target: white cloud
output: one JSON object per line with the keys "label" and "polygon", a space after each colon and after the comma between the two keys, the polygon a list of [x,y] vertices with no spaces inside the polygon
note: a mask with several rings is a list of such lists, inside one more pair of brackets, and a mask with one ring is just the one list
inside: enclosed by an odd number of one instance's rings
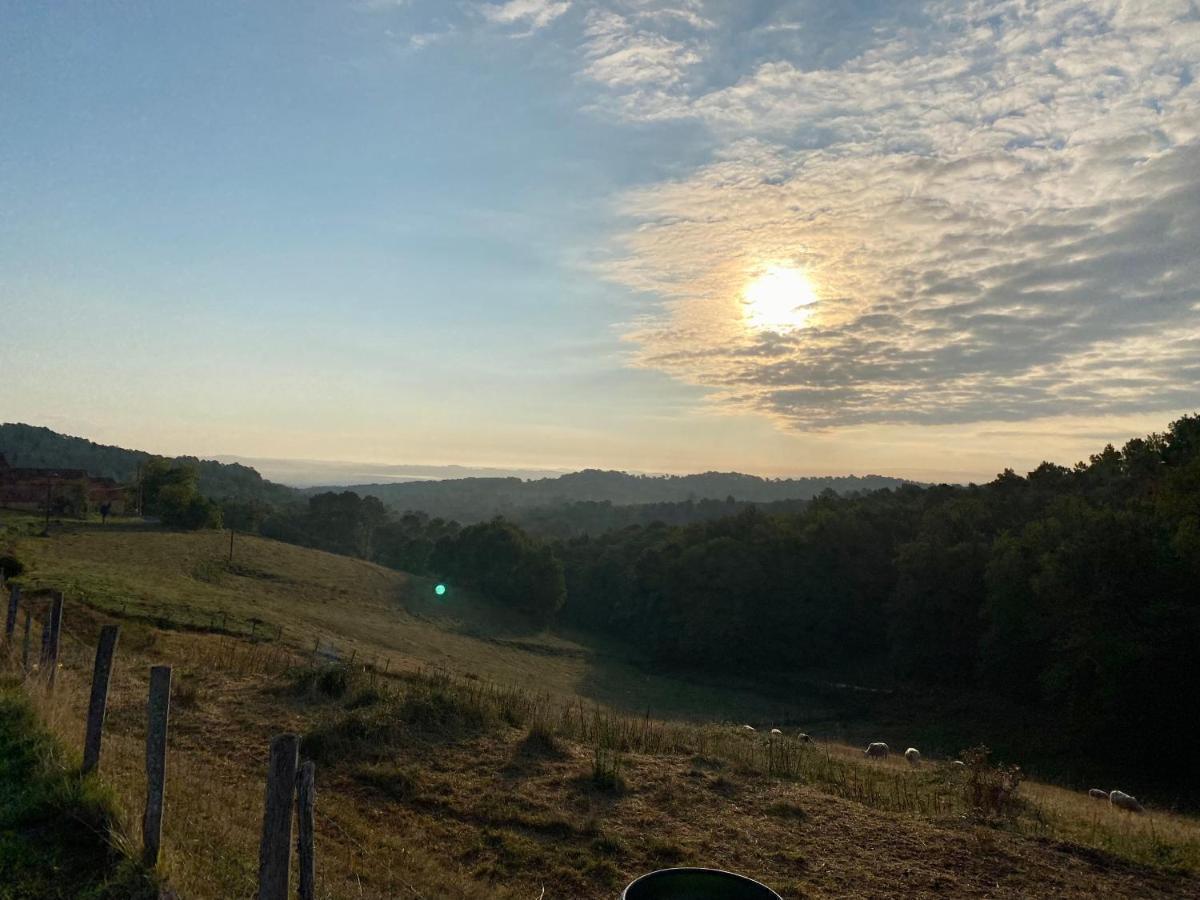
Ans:
{"label": "white cloud", "polygon": [[508,0],[498,4],[488,4],[482,7],[483,14],[489,21],[504,25],[524,25],[528,30],[521,35],[527,36],[543,28],[565,13],[571,6],[570,0]]}
{"label": "white cloud", "polygon": [[701,60],[695,48],[654,31],[640,28],[625,16],[606,10],[591,10],[585,19],[585,54],[588,61],[582,72],[588,77],[612,88],[635,88],[642,86],[669,87],[680,81],[688,68]]}
{"label": "white cloud", "polygon": [[[744,73],[707,88],[704,53],[609,12],[589,14],[586,74],[607,86],[606,111],[631,120],[689,118],[704,122],[723,146],[711,163],[680,179],[628,193],[621,206],[630,223],[608,277],[662,299],[631,331],[640,363],[714,389],[717,398],[807,428],[866,422],[962,422],[1067,414],[1119,414],[1200,404],[1200,256],[1194,251],[1200,227],[1200,84],[1200,15],[1189,2],[978,1],[926,3],[923,28],[874,29],[862,48],[835,67],[806,67],[804,58],[743,59]],[[766,261],[804,264],[818,282],[821,299],[813,327],[789,335],[747,334],[737,298],[748,273]]]}

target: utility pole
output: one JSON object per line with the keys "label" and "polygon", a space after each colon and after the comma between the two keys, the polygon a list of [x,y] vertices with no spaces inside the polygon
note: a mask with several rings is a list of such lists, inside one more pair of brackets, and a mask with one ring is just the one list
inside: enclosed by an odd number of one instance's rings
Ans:
{"label": "utility pole", "polygon": [[231,564],[233,560],[234,546],[234,541],[235,529],[231,527],[230,530],[230,536],[229,551],[228,562]]}

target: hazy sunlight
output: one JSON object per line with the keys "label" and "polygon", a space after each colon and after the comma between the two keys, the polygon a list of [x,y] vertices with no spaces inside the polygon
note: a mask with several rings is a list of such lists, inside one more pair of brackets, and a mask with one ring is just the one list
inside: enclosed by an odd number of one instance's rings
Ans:
{"label": "hazy sunlight", "polygon": [[811,314],[811,305],[818,301],[815,289],[805,272],[799,268],[783,266],[771,266],[762,274],[753,279],[743,291],[744,316],[751,327],[762,330],[787,331],[803,327]]}

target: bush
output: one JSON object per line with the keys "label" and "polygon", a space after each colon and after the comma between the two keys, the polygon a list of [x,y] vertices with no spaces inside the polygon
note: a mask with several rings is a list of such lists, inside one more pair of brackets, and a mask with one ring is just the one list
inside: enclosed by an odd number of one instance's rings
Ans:
{"label": "bush", "polygon": [[1017,795],[1023,775],[1018,766],[993,766],[990,762],[990,749],[981,745],[963,752],[962,757],[967,767],[968,777],[965,787],[967,801],[976,814],[989,818],[1011,818],[1019,811],[1020,801]]}
{"label": "bush", "polygon": [[0,570],[6,578],[15,578],[21,576],[25,570],[25,565],[12,555],[0,555]]}

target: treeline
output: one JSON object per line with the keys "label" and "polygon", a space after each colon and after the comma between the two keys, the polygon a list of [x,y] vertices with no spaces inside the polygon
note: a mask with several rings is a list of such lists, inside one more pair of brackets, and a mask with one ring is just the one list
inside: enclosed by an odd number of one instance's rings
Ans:
{"label": "treeline", "polygon": [[564,540],[587,535],[595,535],[636,525],[649,525],[659,523],[670,525],[686,525],[730,516],[751,508],[758,508],[766,512],[798,512],[806,506],[807,500],[779,500],[766,503],[738,500],[730,496],[723,500],[707,499],[619,505],[608,501],[575,501],[516,510],[511,515],[511,520],[527,532],[539,538]]}
{"label": "treeline", "polygon": [[458,586],[472,588],[496,602],[525,613],[537,621],[546,622],[559,610],[565,599],[564,569],[549,546],[532,538],[514,524],[499,519],[462,527],[459,523],[414,512],[395,517],[377,499],[346,491],[321,493],[308,499],[307,504],[266,511],[255,521],[253,516],[241,519],[245,530],[257,530],[266,537],[366,559],[416,574],[426,574],[452,580]]}
{"label": "treeline", "polygon": [[1008,470],[987,485],[886,491],[855,498],[819,497],[799,514],[769,515],[757,510],[688,527],[636,527],[559,544],[568,582],[564,621],[636,642],[665,665],[732,673],[879,672],[903,682],[954,691],[973,689],[1055,721],[1042,752],[1104,762],[1177,784],[1200,784],[1194,744],[1180,738],[1200,712],[1200,669],[1194,662],[1200,643],[1200,416],[1175,421],[1167,432],[1106,449],[1071,469],[1044,463],[1024,478]]}
{"label": "treeline", "polygon": [[[536,508],[564,509],[575,503],[609,504],[614,507],[648,504],[679,504],[728,498],[744,503],[765,503],[807,500],[831,489],[845,495],[903,486],[904,480],[876,475],[774,479],[736,473],[711,472],[691,475],[648,476],[615,471],[586,470],[557,477],[527,480],[516,478],[470,478],[383,484],[356,485],[345,488],[361,495],[376,497],[393,510],[421,509],[429,514],[466,523],[485,520],[499,515],[517,521]],[[308,494],[322,493],[326,489],[310,488]]]}

